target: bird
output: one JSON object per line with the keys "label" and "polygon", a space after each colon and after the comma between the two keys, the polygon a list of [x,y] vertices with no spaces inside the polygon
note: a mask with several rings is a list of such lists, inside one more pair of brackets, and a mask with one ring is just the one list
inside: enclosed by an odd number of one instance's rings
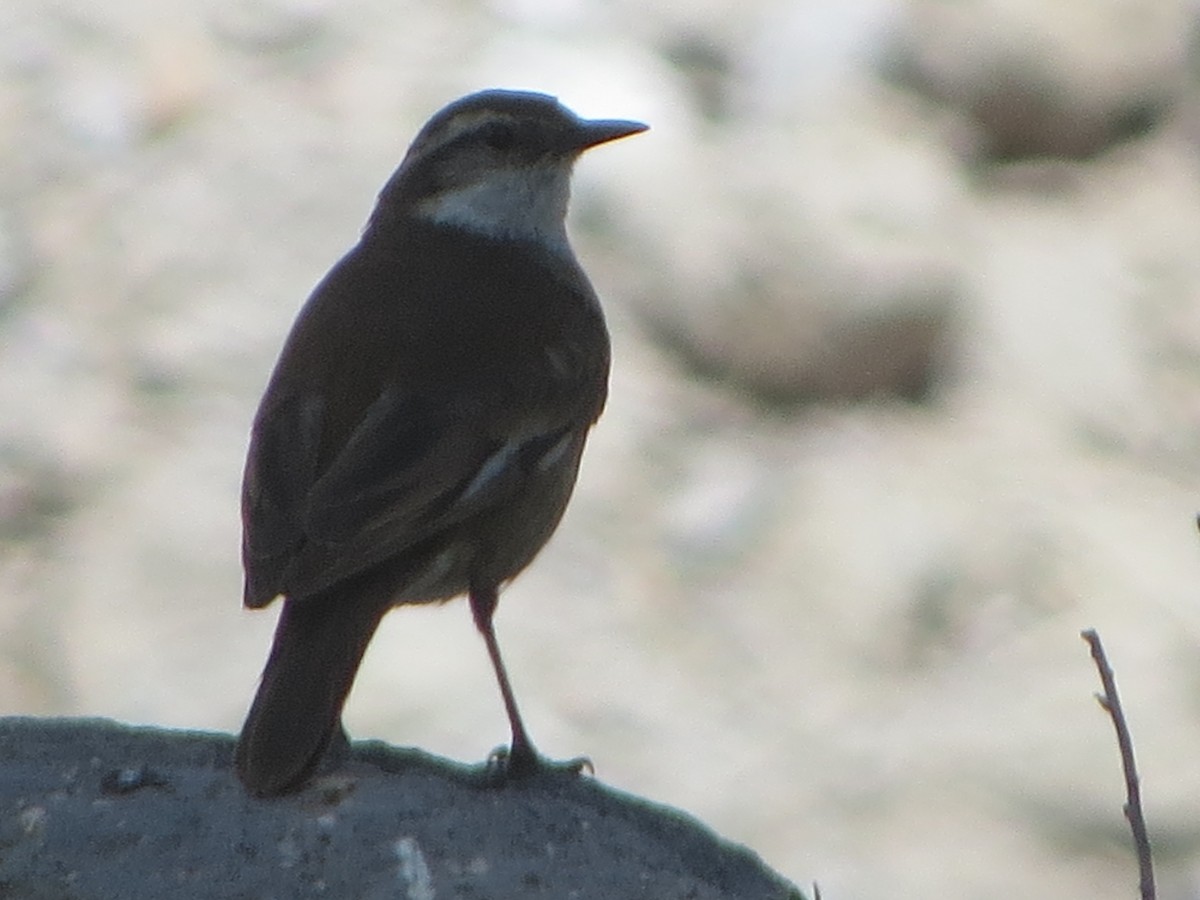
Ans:
{"label": "bird", "polygon": [[249,795],[268,798],[300,789],[312,778],[334,741],[346,742],[340,716],[364,654],[384,614],[397,605],[439,603],[465,595],[490,659],[511,728],[511,743],[498,757],[507,778],[544,770],[550,763],[538,753],[521,719],[492,624],[501,589],[531,562],[555,530],[572,494],[585,442],[607,401],[611,346],[600,302],[568,241],[565,223],[573,164],[586,149],[647,130],[640,121],[582,119],[549,94],[491,88],[460,98],[430,117],[381,191],[357,242],[313,289],[289,333],[254,417],[241,490],[244,607],[257,610],[284,598],[271,649],[235,750],[235,772]]}

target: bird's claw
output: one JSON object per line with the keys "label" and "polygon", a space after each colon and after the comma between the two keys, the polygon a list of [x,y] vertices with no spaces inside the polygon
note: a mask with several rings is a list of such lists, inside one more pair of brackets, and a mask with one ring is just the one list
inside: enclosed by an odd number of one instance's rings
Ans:
{"label": "bird's claw", "polygon": [[566,760],[553,760],[542,756],[532,749],[513,751],[510,747],[501,745],[490,752],[486,761],[486,773],[490,782],[499,783],[534,777],[578,777],[585,769],[588,775],[594,775],[595,769],[589,757],[578,757]]}

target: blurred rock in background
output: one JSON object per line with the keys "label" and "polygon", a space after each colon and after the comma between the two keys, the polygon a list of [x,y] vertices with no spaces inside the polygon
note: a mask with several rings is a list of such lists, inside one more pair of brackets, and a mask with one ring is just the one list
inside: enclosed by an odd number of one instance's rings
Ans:
{"label": "blurred rock in background", "polygon": [[[0,9],[0,696],[5,712],[105,716],[160,725],[236,730],[263,662],[274,615],[239,610],[238,486],[249,420],[284,335],[306,293],[350,244],[417,127],[448,99],[485,86],[526,87],[554,93],[584,115],[643,118],[654,130],[581,161],[571,217],[577,246],[609,311],[616,351],[610,409],[593,435],[576,498],[556,539],[506,595],[497,620],[513,676],[540,746],[558,757],[589,753],[606,782],[689,810],[802,885],[816,879],[829,897],[1126,897],[1134,884],[1116,750],[1079,629],[1096,626],[1112,655],[1136,741],[1165,898],[1195,897],[1200,879],[1200,536],[1200,165],[1195,4],[1160,0],[1044,4],[1035,0],[686,3],[508,0],[447,6],[306,0],[223,0],[210,4],[12,0]],[[498,696],[464,605],[392,613],[371,651],[347,714],[352,733],[478,760],[507,735]]]}

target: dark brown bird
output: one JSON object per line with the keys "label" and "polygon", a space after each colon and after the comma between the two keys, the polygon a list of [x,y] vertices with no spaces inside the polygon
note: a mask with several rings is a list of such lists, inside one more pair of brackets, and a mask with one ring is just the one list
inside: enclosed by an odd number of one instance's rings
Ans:
{"label": "dark brown bird", "polygon": [[494,634],[492,619],[501,586],[527,566],[556,528],[571,493],[588,431],[605,406],[610,347],[600,305],[568,242],[564,223],[572,164],[586,148],[645,130],[639,122],[581,120],[548,95],[487,90],[461,99],[437,113],[418,134],[401,165],[383,189],[359,242],[316,287],[292,328],[254,420],[242,496],[245,606],[259,609],[285,597],[273,645],[236,750],[236,771],[250,793],[265,797],[298,788],[313,772],[340,726],[341,712],[364,652],[383,615],[395,605],[444,601],[465,593],[495,669],[513,732],[506,765],[512,774],[532,770],[541,762],[519,716]]}

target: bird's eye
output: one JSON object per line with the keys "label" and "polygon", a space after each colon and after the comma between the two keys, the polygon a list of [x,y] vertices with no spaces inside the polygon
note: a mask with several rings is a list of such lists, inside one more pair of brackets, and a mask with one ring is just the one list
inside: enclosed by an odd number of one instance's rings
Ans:
{"label": "bird's eye", "polygon": [[502,122],[489,123],[483,130],[482,136],[487,146],[493,150],[502,152],[511,149],[514,145],[516,136],[514,128],[510,124]]}

